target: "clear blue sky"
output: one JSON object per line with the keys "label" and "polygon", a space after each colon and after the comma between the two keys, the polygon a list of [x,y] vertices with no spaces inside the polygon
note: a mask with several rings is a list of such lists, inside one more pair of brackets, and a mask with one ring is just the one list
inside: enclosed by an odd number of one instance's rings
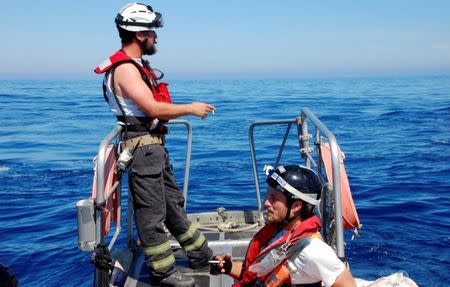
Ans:
{"label": "clear blue sky", "polygon": [[[163,14],[166,26],[158,31],[159,52],[149,60],[171,78],[184,78],[297,77],[395,75],[421,75],[450,74],[450,1],[381,0],[375,1],[314,1],[292,0],[277,1],[253,0],[155,0],[147,3]],[[120,48],[120,44],[113,21],[120,7],[131,1],[105,0],[54,1],[50,0],[35,1],[24,0],[20,1],[3,1],[0,25],[2,38],[0,48],[0,78],[93,78],[92,69],[111,53]]]}

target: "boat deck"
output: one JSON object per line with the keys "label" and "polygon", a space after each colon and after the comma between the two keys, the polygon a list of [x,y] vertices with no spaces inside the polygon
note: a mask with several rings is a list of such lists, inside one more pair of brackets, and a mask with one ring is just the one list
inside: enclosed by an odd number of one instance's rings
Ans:
{"label": "boat deck", "polygon": [[[244,260],[249,242],[261,227],[256,221],[258,214],[256,211],[233,211],[222,213],[222,217],[216,212],[212,212],[192,214],[188,215],[189,219],[198,225],[198,227],[206,237],[209,246],[215,254],[227,253],[232,255],[233,260]],[[144,286],[147,287],[152,286],[150,283],[150,277],[142,247],[138,247],[134,249],[122,249],[117,251],[113,256],[124,270],[123,274],[118,274],[118,268],[115,269],[114,277],[119,286],[134,287]],[[188,260],[186,254],[175,239],[169,233],[168,235],[176,260],[178,270],[184,274],[195,278],[197,287],[222,286],[231,286],[234,281],[231,277],[224,275],[209,275],[209,268],[197,270],[188,268]],[[218,222],[225,225],[235,227],[225,230],[220,230]]]}

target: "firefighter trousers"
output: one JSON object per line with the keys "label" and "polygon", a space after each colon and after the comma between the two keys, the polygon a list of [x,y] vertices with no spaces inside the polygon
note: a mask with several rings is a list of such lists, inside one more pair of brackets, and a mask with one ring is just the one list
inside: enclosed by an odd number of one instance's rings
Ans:
{"label": "firefighter trousers", "polygon": [[177,240],[187,253],[189,261],[189,268],[201,268],[208,265],[208,261],[211,257],[212,253],[203,234],[188,220],[184,207],[185,200],[181,191],[175,181],[169,159],[168,153],[163,145],[153,144],[134,149],[133,160],[129,168],[129,186],[133,201],[137,231],[147,259],[148,266],[154,278],[164,278],[175,272],[175,258],[164,229],[164,225]]}

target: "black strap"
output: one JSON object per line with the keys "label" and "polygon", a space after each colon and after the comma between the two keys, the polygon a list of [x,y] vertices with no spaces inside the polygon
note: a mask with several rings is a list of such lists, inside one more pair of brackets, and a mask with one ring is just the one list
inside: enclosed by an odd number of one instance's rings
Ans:
{"label": "black strap", "polygon": [[148,61],[142,58],[141,57],[142,64],[144,68],[148,71],[149,71],[151,78],[150,80],[147,75],[144,73],[142,73],[142,77],[144,81],[149,87],[154,86],[152,87],[157,88],[158,86],[157,80],[155,76],[154,75],[153,69],[151,67]]}
{"label": "black strap", "polygon": [[116,116],[118,121],[122,122],[127,123],[127,128],[128,132],[149,132],[153,134],[167,134],[169,130],[165,123],[168,121],[159,120],[156,126],[153,126],[153,119],[148,117],[123,116]]}
{"label": "black strap", "polygon": [[303,249],[309,245],[311,241],[311,237],[309,236],[305,236],[305,237],[294,244],[288,247],[287,252],[288,257],[291,258],[296,256],[300,253],[301,253]]}
{"label": "black strap", "polygon": [[106,82],[106,78],[105,78],[102,84],[103,96],[106,102],[109,103],[109,100],[107,96],[106,89],[107,91],[105,80]]}
{"label": "black strap", "polygon": [[[114,84],[115,83],[114,78],[114,74],[116,66],[111,69],[110,76],[111,74],[111,87],[112,93],[115,99],[118,106],[122,113],[122,115],[126,115],[125,114],[124,110],[119,101],[115,91]],[[124,128],[125,139],[128,139],[128,125],[126,121],[125,122],[125,130]]]}
{"label": "black strap", "polygon": [[137,22],[123,21],[116,18],[115,23],[118,25],[135,26],[141,27],[154,28],[158,28],[158,25],[154,22],[151,23]]}
{"label": "black strap", "polygon": [[145,126],[153,124],[152,123],[153,119],[149,117],[145,117],[127,116],[120,115],[115,117],[117,117],[117,120],[128,123],[128,125],[141,125]]}

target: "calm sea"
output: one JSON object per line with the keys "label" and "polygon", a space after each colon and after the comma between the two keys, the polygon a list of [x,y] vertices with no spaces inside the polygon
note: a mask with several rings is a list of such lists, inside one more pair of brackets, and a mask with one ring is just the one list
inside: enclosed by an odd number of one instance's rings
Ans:
{"label": "calm sea", "polygon": [[[217,207],[254,209],[256,205],[248,142],[248,126],[252,121],[265,119],[291,119],[298,115],[301,107],[309,107],[334,133],[346,155],[346,165],[356,206],[363,225],[362,236],[352,241],[347,234],[346,252],[354,276],[370,280],[402,270],[422,286],[450,286],[450,101],[450,77],[418,77],[414,78],[363,78],[300,80],[174,81],[170,85],[175,102],[205,101],[217,105],[217,112],[206,120],[187,117],[193,126],[194,137],[188,211],[207,211]],[[100,140],[114,127],[114,121],[103,99],[99,79],[92,81],[0,81],[0,262],[9,265],[17,275],[22,286],[91,286],[93,268],[89,261],[91,255],[77,250],[75,201],[89,197],[92,181],[92,158],[96,154]],[[168,144],[177,176],[182,184],[185,133],[183,127],[173,127]],[[278,152],[272,141],[274,131],[261,131],[256,134],[261,143],[258,147],[260,165],[274,161]],[[284,160],[292,162],[298,159],[293,156]]]}

